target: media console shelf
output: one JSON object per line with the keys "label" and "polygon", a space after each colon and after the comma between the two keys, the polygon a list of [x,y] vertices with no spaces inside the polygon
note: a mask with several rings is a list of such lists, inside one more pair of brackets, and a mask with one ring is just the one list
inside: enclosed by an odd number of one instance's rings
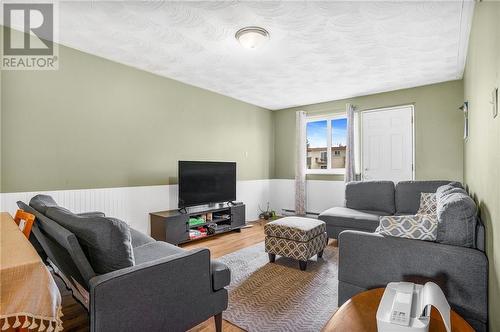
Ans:
{"label": "media console shelf", "polygon": [[[196,240],[235,230],[240,230],[245,224],[245,204],[239,204],[235,205],[219,204],[214,207],[193,208],[187,209],[186,213],[182,213],[177,210],[162,211],[150,213],[151,236],[157,240],[168,242],[175,245]],[[199,228],[206,228],[210,225],[216,224],[217,228],[212,228],[213,232],[204,236],[193,238],[190,237],[190,230],[195,230]],[[212,219],[196,225],[191,225],[189,221],[192,218],[202,217],[202,216],[212,215]]]}

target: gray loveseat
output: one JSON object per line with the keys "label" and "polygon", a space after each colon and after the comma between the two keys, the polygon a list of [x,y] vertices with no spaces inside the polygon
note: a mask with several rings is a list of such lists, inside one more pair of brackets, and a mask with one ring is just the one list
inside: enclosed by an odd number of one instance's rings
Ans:
{"label": "gray loveseat", "polygon": [[[419,283],[434,281],[443,289],[452,308],[468,321],[478,331],[487,331],[488,314],[487,299],[488,275],[488,262],[484,250],[484,227],[475,214],[476,208],[472,200],[467,196],[474,206],[473,221],[461,229],[458,221],[447,226],[447,234],[442,235],[441,221],[438,225],[438,240],[433,242],[386,236],[373,233],[379,224],[378,216],[391,214],[408,215],[417,213],[420,203],[420,192],[433,192],[450,181],[416,181],[400,182],[395,187],[392,182],[381,181],[377,182],[358,182],[346,184],[346,207],[329,209],[321,214],[319,218],[327,223],[328,236],[338,238],[339,254],[339,306],[354,295],[365,290],[384,286],[391,281],[408,281]],[[453,201],[454,197],[450,196],[452,200],[448,207],[455,209],[457,220],[465,215],[465,209],[461,209],[459,201]],[[466,242],[452,240],[455,231],[458,239],[467,238]],[[456,195],[467,195],[463,189],[455,189],[464,192]],[[437,242],[441,236],[445,241]],[[462,187],[456,182],[455,187]]]}
{"label": "gray loveseat", "polygon": [[49,196],[37,195],[30,201],[30,205],[18,201],[19,208],[37,216],[32,232],[35,238],[30,239],[42,252],[73,291],[79,290],[76,295],[89,310],[91,331],[184,331],[215,315],[216,331],[221,331],[222,321],[222,313],[228,306],[228,294],[225,288],[230,282],[230,270],[223,264],[210,259],[210,252],[206,249],[186,250],[154,239],[129,227],[117,219],[105,217],[103,213],[97,212],[75,214],[61,207]]}

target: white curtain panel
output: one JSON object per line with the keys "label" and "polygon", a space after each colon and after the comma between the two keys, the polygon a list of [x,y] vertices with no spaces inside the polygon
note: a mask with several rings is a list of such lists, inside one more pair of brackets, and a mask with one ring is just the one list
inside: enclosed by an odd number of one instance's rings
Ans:
{"label": "white curtain panel", "polygon": [[361,137],[360,123],[361,113],[355,109],[354,114],[354,153],[355,157],[354,157],[355,179],[357,180],[361,180],[361,151],[360,147]]}
{"label": "white curtain panel", "polygon": [[295,211],[296,215],[306,215],[306,157],[307,152],[306,139],[306,113],[303,111],[296,111],[296,158],[295,181]]}
{"label": "white curtain panel", "polygon": [[345,182],[353,181],[356,179],[355,154],[355,111],[354,106],[350,104],[346,104],[347,122],[347,128],[346,153],[346,157],[345,168],[346,166],[345,175]]}

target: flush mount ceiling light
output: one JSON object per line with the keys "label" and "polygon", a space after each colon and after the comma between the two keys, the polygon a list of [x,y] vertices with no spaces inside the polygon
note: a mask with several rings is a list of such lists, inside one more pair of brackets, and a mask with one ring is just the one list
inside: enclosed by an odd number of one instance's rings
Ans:
{"label": "flush mount ceiling light", "polygon": [[261,46],[269,39],[269,35],[268,31],[263,28],[254,26],[246,27],[241,29],[236,32],[235,37],[243,47],[250,49],[255,49]]}

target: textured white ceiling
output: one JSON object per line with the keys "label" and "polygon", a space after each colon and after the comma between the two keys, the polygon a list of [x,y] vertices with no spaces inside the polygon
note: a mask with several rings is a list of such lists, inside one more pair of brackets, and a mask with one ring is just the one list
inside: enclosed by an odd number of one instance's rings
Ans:
{"label": "textured white ceiling", "polygon": [[[60,37],[61,43],[81,50],[270,109],[278,109],[457,79],[462,78],[474,2],[467,1],[413,2],[178,2],[152,1],[130,2],[94,2],[64,2],[60,4]],[[249,50],[240,46],[233,36],[237,30],[248,25],[262,26],[270,32],[270,40],[260,50]]]}

